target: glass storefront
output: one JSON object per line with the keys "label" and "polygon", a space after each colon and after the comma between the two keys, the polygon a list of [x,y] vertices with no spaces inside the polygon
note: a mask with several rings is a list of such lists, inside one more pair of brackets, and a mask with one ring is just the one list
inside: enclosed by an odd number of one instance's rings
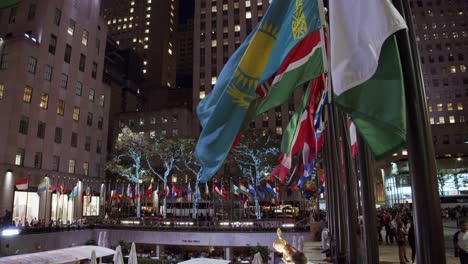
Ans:
{"label": "glass storefront", "polygon": [[13,220],[16,225],[24,226],[26,220],[29,224],[34,218],[38,221],[39,207],[39,203],[40,199],[38,194],[35,192],[15,191],[14,195],[13,214]]}
{"label": "glass storefront", "polygon": [[68,219],[69,219],[68,214],[71,213],[68,209],[69,202],[68,201],[68,195],[62,195],[58,196],[57,194],[52,194],[51,220],[57,221],[62,224],[66,224]]}

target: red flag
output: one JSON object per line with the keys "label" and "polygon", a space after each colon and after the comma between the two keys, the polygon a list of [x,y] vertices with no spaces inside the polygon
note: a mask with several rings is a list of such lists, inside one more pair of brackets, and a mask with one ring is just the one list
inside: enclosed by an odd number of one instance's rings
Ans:
{"label": "red flag", "polygon": [[146,196],[149,198],[153,197],[152,196],[152,183],[151,183],[148,188],[146,192]]}
{"label": "red flag", "polygon": [[18,190],[27,190],[29,186],[28,183],[28,178],[24,178],[24,179],[17,180],[15,181],[15,185]]}

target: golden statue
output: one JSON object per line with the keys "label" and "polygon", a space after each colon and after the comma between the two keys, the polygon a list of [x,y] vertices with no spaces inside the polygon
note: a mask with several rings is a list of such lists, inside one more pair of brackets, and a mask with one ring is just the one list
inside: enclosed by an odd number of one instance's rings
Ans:
{"label": "golden statue", "polygon": [[301,252],[292,246],[285,240],[284,240],[282,236],[282,232],[280,228],[278,228],[277,232],[278,238],[273,244],[273,248],[278,252],[282,254],[282,258],[285,264],[305,264],[307,263],[307,259],[304,254],[305,253]]}

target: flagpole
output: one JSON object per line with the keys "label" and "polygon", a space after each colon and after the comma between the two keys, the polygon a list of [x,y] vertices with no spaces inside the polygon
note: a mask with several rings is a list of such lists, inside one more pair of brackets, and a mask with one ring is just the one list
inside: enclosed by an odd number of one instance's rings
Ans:
{"label": "flagpole", "polygon": [[26,225],[27,217],[28,205],[29,189],[30,175],[28,175],[28,187],[26,191],[27,193],[26,199],[25,210],[25,215],[24,219],[25,219],[24,225]]}
{"label": "flagpole", "polygon": [[[364,250],[365,248],[364,256],[367,264],[379,263],[378,242],[377,240],[375,198],[374,189],[374,166],[375,161],[372,154],[369,149],[368,145],[364,141],[359,134],[357,134],[359,153],[360,172],[359,176],[361,183],[362,204],[364,235]],[[421,264],[426,262],[417,262]]]}
{"label": "flagpole", "polygon": [[[426,100],[418,49],[415,40],[415,35],[413,23],[411,15],[411,9],[407,1],[395,0],[395,5],[407,22],[408,27],[408,31],[400,31],[396,33],[401,57],[401,63],[403,67],[407,113],[407,133],[408,161],[410,169],[410,176],[415,218],[415,230],[417,261],[420,263],[446,263],[444,241],[440,207],[440,200],[437,187],[437,172],[436,167],[435,154],[430,127],[428,120]],[[425,230],[430,226],[431,232]]]}

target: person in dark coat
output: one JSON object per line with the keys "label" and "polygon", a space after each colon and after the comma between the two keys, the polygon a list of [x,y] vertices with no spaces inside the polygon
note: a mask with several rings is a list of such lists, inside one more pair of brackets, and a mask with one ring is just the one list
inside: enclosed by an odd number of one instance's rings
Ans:
{"label": "person in dark coat", "polygon": [[415,260],[415,253],[416,255],[415,242],[414,225],[413,220],[412,222],[411,220],[410,225],[408,232],[408,242],[411,248],[411,255],[412,261],[414,264]]}

